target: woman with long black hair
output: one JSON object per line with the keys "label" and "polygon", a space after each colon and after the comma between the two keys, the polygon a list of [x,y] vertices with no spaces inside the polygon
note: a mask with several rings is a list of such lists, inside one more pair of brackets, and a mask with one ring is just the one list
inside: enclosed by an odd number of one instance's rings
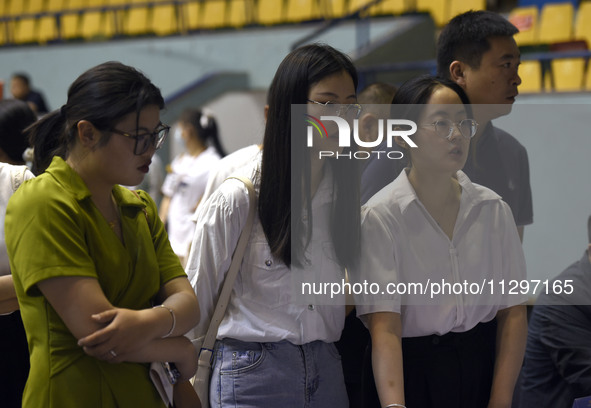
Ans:
{"label": "woman with long black hair", "polygon": [[[328,134],[315,139],[312,149],[306,142],[306,122],[302,113],[293,117],[292,105],[297,105],[310,116],[337,115],[350,120],[358,116],[361,108],[356,102],[357,73],[349,58],[331,47],[322,45],[308,45],[292,51],[279,66],[269,91],[269,107],[262,153],[256,161],[240,172],[252,179],[258,196],[257,215],[225,317],[218,330],[210,394],[211,407],[347,407],[348,403],[339,356],[334,344],[340,337],[345,317],[344,299],[338,304],[303,302],[296,294],[298,288],[296,282],[311,276],[328,281],[345,278],[344,268],[353,264],[358,253],[359,209],[358,183],[353,160],[319,160],[318,150],[339,149],[337,128],[327,126]],[[187,271],[198,296],[203,296],[202,309],[205,317],[197,327],[197,333],[204,333],[249,210],[247,191],[241,182],[228,179],[200,208]]]}

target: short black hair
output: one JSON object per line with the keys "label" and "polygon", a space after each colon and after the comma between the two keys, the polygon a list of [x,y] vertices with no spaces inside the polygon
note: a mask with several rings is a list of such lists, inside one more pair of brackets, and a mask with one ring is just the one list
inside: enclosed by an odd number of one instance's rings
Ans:
{"label": "short black hair", "polygon": [[587,224],[588,234],[588,241],[591,245],[591,216],[589,216]]}
{"label": "short black hair", "polygon": [[21,80],[25,85],[29,87],[30,85],[30,77],[25,73],[21,72],[17,72],[12,75],[12,78]]}
{"label": "short black hair", "polygon": [[0,100],[0,147],[13,162],[13,163],[24,164],[23,153],[29,146],[28,141],[23,132],[26,128],[34,123],[37,119],[35,114],[26,102],[15,99]]}
{"label": "short black hair", "polygon": [[450,79],[449,67],[452,62],[456,60],[467,63],[470,67],[477,69],[480,65],[483,54],[491,48],[489,37],[511,37],[520,31],[514,25],[498,13],[487,11],[469,11],[458,15],[452,19],[448,23],[441,31],[437,44],[437,75],[446,78]]}

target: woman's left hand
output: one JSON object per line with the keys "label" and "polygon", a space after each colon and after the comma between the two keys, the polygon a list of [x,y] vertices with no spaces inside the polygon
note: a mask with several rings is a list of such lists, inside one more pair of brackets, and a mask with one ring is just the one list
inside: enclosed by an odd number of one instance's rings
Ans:
{"label": "woman's left hand", "polygon": [[134,310],[119,308],[114,308],[91,316],[97,323],[101,323],[106,326],[83,338],[78,341],[78,345],[84,348],[85,353],[98,359],[114,362],[119,362],[124,360],[123,356],[127,353],[140,349],[156,337],[150,328],[149,310]]}

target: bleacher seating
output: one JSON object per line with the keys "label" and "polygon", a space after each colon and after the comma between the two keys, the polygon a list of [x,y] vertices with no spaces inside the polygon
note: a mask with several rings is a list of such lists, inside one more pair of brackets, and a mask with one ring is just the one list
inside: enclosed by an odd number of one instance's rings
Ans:
{"label": "bleacher seating", "polygon": [[[73,40],[103,40],[121,37],[152,35],[163,36],[185,34],[205,30],[286,24],[299,24],[303,22],[348,17],[373,0],[4,0],[0,0],[0,40],[0,45],[41,44]],[[586,42],[585,50],[591,43],[591,0],[584,0],[576,9],[572,3],[546,3],[542,6],[516,7],[507,17],[520,31],[515,38],[523,53],[545,51],[538,47],[556,50],[556,43]],[[528,61],[521,64],[520,72],[523,82],[520,88],[522,92],[591,90],[591,66],[585,57],[544,61]],[[362,12],[359,18],[400,15],[409,12],[429,12],[439,28],[455,15],[470,9],[485,9],[485,0],[383,0]]]}

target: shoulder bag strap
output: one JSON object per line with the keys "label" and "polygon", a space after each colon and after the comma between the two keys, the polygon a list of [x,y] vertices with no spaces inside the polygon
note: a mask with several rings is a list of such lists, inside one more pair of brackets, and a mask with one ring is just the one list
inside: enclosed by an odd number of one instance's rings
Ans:
{"label": "shoulder bag strap", "polygon": [[248,191],[249,205],[249,211],[246,223],[242,231],[236,248],[232,257],[232,261],[227,274],[220,294],[199,355],[198,366],[211,366],[211,362],[213,354],[213,347],[216,339],[219,326],[225,314],[236,277],[240,268],[252,227],[256,210],[256,200],[254,188],[251,180],[247,178],[239,176],[232,176],[227,179],[237,179],[244,183]]}

